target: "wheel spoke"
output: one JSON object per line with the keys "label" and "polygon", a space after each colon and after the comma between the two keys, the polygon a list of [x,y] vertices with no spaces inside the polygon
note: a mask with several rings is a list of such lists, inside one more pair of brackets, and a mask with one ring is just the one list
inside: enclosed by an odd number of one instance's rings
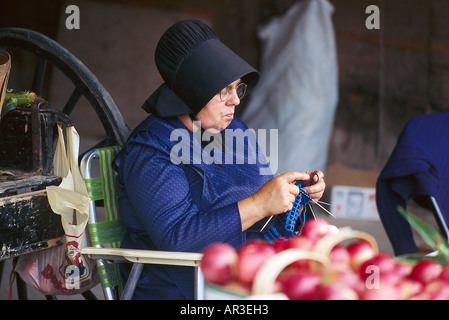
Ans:
{"label": "wheel spoke", "polygon": [[46,61],[43,57],[39,56],[37,58],[37,62],[33,78],[32,89],[33,92],[40,96],[42,92],[43,82],[45,76],[46,68]]}
{"label": "wheel spoke", "polygon": [[114,145],[109,137],[106,137],[106,138],[99,142],[95,144],[95,145],[84,151],[79,155],[79,159],[83,159],[81,158],[87,153],[94,149],[102,148],[105,147],[112,146]]}
{"label": "wheel spoke", "polygon": [[70,116],[73,111],[75,106],[79,100],[82,95],[82,94],[81,90],[77,87],[75,87],[72,93],[64,107],[62,111],[64,113],[68,116]]}

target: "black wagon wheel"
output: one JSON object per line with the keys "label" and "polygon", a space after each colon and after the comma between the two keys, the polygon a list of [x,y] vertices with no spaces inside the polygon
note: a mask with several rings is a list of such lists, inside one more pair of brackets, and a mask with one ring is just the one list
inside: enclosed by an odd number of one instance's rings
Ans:
{"label": "black wagon wheel", "polygon": [[[8,51],[9,48],[24,50],[31,53],[35,58],[35,67],[30,90],[41,96],[45,79],[53,74],[47,70],[51,66],[61,71],[64,76],[73,84],[73,88],[66,102],[61,104],[61,111],[70,117],[74,111],[78,107],[80,99],[84,97],[89,105],[93,108],[101,123],[105,131],[106,136],[89,149],[120,144],[123,144],[126,140],[130,131],[124,120],[113,99],[97,78],[84,64],[65,48],[57,42],[42,34],[32,30],[21,28],[0,28],[0,48]],[[14,56],[12,56],[12,65],[11,74],[13,73],[14,63]]]}

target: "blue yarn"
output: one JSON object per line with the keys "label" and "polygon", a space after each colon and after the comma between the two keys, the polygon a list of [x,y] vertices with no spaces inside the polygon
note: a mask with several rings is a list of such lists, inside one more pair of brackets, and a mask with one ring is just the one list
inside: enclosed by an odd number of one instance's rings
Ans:
{"label": "blue yarn", "polygon": [[[267,241],[271,243],[275,242],[278,238],[288,238],[292,237],[296,235],[295,231],[295,227],[299,218],[300,224],[300,232],[305,221],[306,205],[311,199],[310,195],[302,188],[301,181],[297,181],[296,184],[299,188],[300,192],[297,197],[296,197],[291,210],[287,212],[280,215],[278,220],[265,232],[264,237]],[[304,211],[303,215],[300,215],[300,209],[302,204],[304,207]],[[307,186],[311,184],[309,183]]]}

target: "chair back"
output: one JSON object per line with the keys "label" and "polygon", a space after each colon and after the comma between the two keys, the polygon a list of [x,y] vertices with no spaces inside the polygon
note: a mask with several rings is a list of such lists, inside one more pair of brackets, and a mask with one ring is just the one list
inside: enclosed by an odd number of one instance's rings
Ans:
{"label": "chair back", "polygon": [[[111,146],[92,150],[85,154],[81,161],[80,169],[85,181],[88,193],[91,199],[90,204],[90,213],[88,225],[89,237],[92,246],[99,247],[104,247],[119,248],[125,229],[120,220],[118,205],[118,191],[116,179],[116,174],[112,167],[112,163],[113,159],[120,149],[120,146]],[[97,262],[98,271],[102,288],[107,300],[117,300],[121,295],[123,288],[123,283],[120,276],[119,263],[115,262],[109,262],[100,258]]]}

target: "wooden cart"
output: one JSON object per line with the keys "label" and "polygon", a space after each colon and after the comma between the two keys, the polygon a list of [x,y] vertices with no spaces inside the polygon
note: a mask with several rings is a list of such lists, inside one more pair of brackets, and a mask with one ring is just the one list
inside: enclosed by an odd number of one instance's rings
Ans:
{"label": "wooden cart", "polygon": [[[0,197],[0,278],[4,260],[17,257],[23,254],[57,245],[64,234],[59,216],[52,212],[47,200],[45,188],[49,185],[58,185],[61,179],[52,175],[54,146],[57,139],[55,128],[57,122],[67,125],[72,125],[70,116],[76,108],[81,98],[85,98],[93,109],[105,131],[105,138],[91,147],[83,153],[95,148],[123,144],[128,136],[130,131],[112,98],[87,67],[67,50],[53,40],[35,31],[19,28],[0,28],[0,48],[9,52],[12,58],[11,74],[14,72],[14,56],[12,52],[23,50],[34,56],[36,62],[33,78],[28,89],[40,96],[47,76],[51,75],[50,69],[58,69],[72,83],[73,89],[66,103],[60,106],[54,106],[43,98],[36,99],[30,108],[12,110],[2,118],[0,124]],[[26,298],[26,291],[19,290],[19,298]],[[19,289],[24,286],[18,281]]]}

